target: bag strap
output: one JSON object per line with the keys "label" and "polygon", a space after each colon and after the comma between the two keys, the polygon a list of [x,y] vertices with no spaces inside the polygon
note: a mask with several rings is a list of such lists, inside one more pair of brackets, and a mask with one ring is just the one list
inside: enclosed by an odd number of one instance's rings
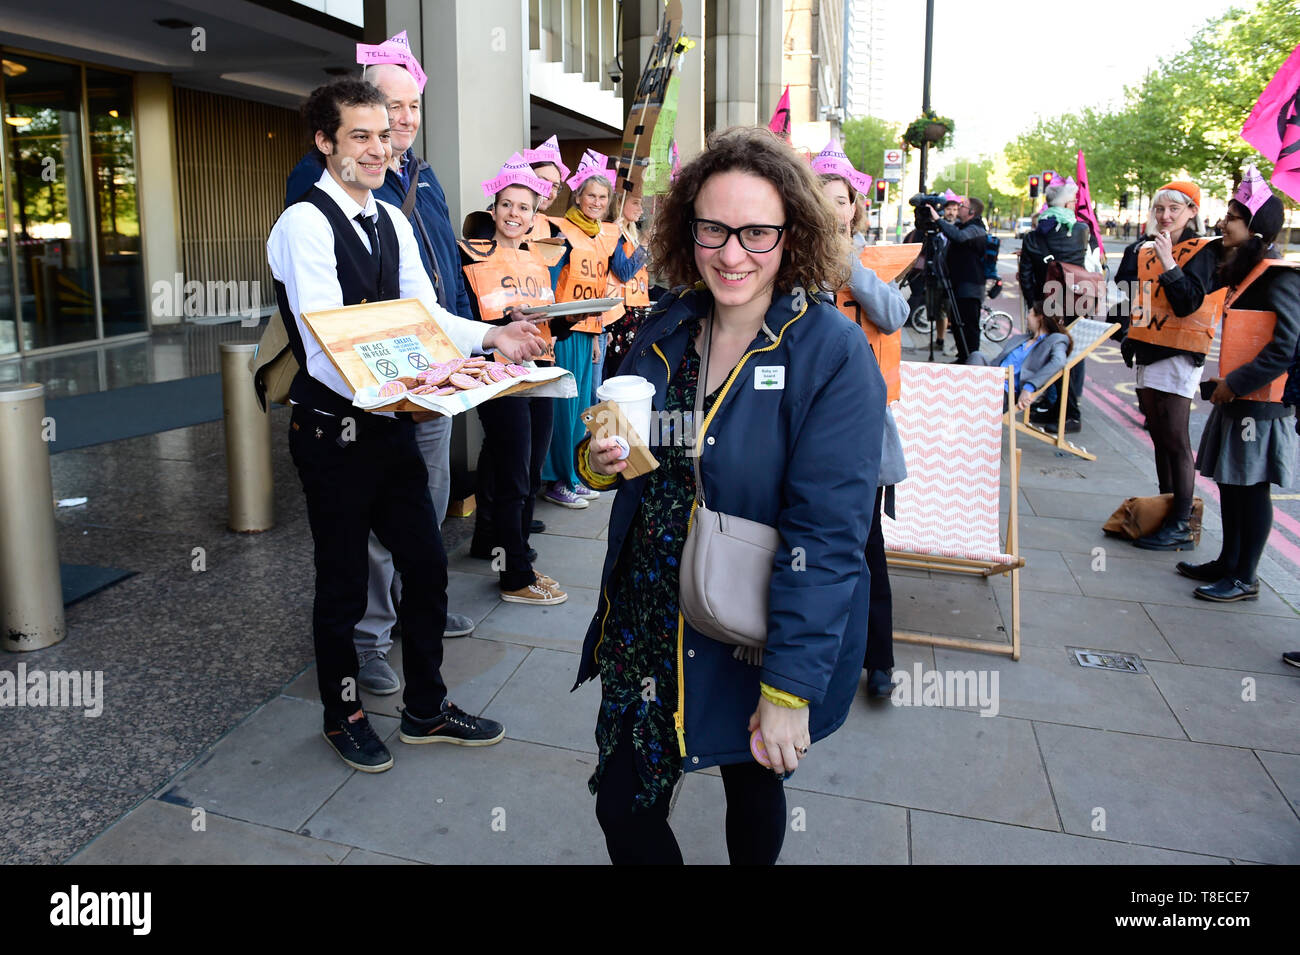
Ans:
{"label": "bag strap", "polygon": [[702,451],[699,439],[703,422],[703,410],[704,398],[707,387],[710,348],[713,323],[713,312],[711,309],[704,341],[704,348],[701,358],[699,375],[695,392],[694,413],[692,424],[694,436],[692,455],[697,507],[705,507],[701,470],[699,461]]}
{"label": "bag strap", "polygon": [[419,182],[419,166],[418,161],[413,161],[408,168],[408,189],[403,201],[401,208],[403,214],[409,221],[415,206]]}

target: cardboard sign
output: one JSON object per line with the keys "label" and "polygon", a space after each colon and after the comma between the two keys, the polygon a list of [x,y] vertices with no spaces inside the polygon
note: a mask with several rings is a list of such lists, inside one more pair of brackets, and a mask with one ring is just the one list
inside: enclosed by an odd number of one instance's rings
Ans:
{"label": "cardboard sign", "polygon": [[[1276,323],[1276,313],[1270,311],[1229,309],[1224,317],[1220,349],[1219,366],[1220,378],[1225,377],[1233,371],[1252,362],[1273,339]],[[1237,396],[1241,400],[1272,402],[1280,402],[1287,377],[1284,373],[1268,384],[1248,394]]]}
{"label": "cardboard sign", "polygon": [[865,267],[872,270],[883,282],[892,282],[906,273],[917,259],[924,247],[920,242],[898,245],[883,245],[865,246],[860,252],[860,260]]}
{"label": "cardboard sign", "polygon": [[379,383],[404,376],[414,376],[429,368],[433,360],[423,342],[411,334],[397,338],[384,339],[380,341],[357,344],[354,349]]}
{"label": "cardboard sign", "polygon": [[592,438],[621,437],[629,444],[629,454],[626,460],[628,467],[620,474],[628,479],[640,476],[656,469],[659,463],[643,440],[627,422],[618,405],[612,401],[604,401],[585,410],[580,417]]}

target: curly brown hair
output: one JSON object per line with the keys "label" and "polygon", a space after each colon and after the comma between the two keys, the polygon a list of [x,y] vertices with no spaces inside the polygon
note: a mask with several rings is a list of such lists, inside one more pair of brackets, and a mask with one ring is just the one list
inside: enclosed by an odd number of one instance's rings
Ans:
{"label": "curly brown hair", "polygon": [[819,174],[818,178],[823,185],[831,181],[837,180],[845,185],[850,202],[854,207],[854,214],[849,226],[850,233],[862,232],[866,222],[867,216],[864,205],[858,201],[860,195],[846,177],[835,174]]}
{"label": "curly brown hair", "polygon": [[737,170],[769,180],[783,200],[786,217],[782,260],[775,282],[775,291],[784,295],[794,288],[833,290],[841,288],[848,278],[848,242],[838,231],[838,218],[830,202],[823,195],[820,181],[803,158],[768,129],[759,127],[734,127],[710,134],[704,151],[682,167],[656,209],[650,255],[656,275],[669,286],[690,285],[702,279],[695,263],[695,246],[691,229],[695,200],[706,181],[714,175]]}

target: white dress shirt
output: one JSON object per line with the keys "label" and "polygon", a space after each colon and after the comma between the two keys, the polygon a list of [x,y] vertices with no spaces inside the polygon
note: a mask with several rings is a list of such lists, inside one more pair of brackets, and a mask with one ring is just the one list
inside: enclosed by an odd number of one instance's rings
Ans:
{"label": "white dress shirt", "polygon": [[[326,216],[310,202],[297,202],[284,211],[273,226],[267,242],[268,261],[273,278],[282,283],[304,347],[308,374],[350,401],[353,393],[300,315],[344,306],[337,270],[333,230]],[[420,299],[463,355],[482,350],[483,339],[492,326],[455,315],[438,304],[434,288],[423,266],[411,225],[399,209],[367,193],[364,207],[352,199],[326,168],[315,185],[336,202],[367,249],[371,248],[368,235],[355,217],[362,213],[376,220],[381,208],[388,216],[397,234],[399,253],[399,297]]]}

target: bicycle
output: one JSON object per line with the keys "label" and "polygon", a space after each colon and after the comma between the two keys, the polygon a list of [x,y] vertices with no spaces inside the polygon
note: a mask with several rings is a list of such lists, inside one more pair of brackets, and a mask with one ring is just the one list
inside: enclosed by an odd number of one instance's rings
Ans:
{"label": "bicycle", "polygon": [[[1009,337],[1014,327],[1014,321],[1011,315],[1004,311],[991,309],[987,304],[981,304],[980,331],[990,343],[1001,343]],[[924,302],[917,305],[909,314],[908,323],[913,330],[923,335],[929,335],[930,325]]]}

